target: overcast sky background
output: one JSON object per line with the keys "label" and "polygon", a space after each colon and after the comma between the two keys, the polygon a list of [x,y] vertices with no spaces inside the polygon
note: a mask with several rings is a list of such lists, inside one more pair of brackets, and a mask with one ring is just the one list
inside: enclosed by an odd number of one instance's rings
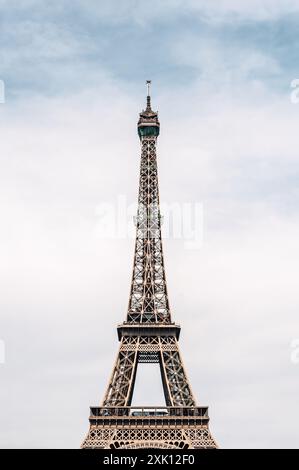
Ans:
{"label": "overcast sky background", "polygon": [[[98,236],[102,221],[97,210],[105,202],[116,204],[119,195],[126,195],[129,204],[137,199],[140,150],[136,129],[137,117],[145,102],[145,79],[152,79],[153,108],[159,110],[161,129],[158,146],[160,197],[164,203],[202,203],[204,211],[204,243],[200,250],[187,250],[183,240],[165,239],[164,246],[167,279],[173,317],[182,327],[180,346],[191,384],[200,404],[209,405],[212,432],[221,447],[299,447],[299,364],[291,361],[292,341],[299,338],[298,310],[299,246],[299,185],[298,136],[299,104],[291,103],[291,81],[299,76],[299,1],[261,0],[83,1],[0,0],[0,77],[6,84],[6,102],[0,105],[0,226],[0,337],[5,343],[5,363],[0,365],[0,447],[79,447],[88,429],[89,406],[101,403],[118,347],[115,326],[126,318],[134,245],[132,237],[104,239]],[[151,383],[157,374],[142,370],[138,377],[135,404],[160,404],[159,388]]]}

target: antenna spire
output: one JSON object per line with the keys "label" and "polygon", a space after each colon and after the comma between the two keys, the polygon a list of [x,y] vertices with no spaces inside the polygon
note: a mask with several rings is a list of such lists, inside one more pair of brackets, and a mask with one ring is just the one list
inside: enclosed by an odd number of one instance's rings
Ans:
{"label": "antenna spire", "polygon": [[147,106],[146,110],[149,111],[151,111],[151,101],[150,90],[151,80],[146,80],[147,90]]}
{"label": "antenna spire", "polygon": [[137,127],[138,129],[138,134],[141,140],[145,137],[151,136],[158,137],[159,133],[160,124],[158,118],[158,113],[152,110],[151,105],[151,99],[150,92],[151,80],[146,80],[147,93],[146,108],[147,109],[143,109],[141,113],[139,113],[139,118]]}

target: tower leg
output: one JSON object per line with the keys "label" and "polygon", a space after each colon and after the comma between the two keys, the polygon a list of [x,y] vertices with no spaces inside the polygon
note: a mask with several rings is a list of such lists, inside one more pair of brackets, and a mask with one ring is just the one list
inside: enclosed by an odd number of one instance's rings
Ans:
{"label": "tower leg", "polygon": [[[210,433],[208,425],[209,421],[207,407],[197,407],[184,369],[177,341],[174,335],[168,336],[123,336],[117,358],[102,407],[91,408],[90,427],[88,434],[82,445],[83,448],[118,448],[122,449],[139,448],[164,448],[168,449],[201,448],[215,448],[217,445]],[[159,362],[165,398],[166,406],[154,407],[132,407],[131,404],[138,362]]]}
{"label": "tower leg", "polygon": [[195,406],[195,402],[187,376],[184,367],[180,353],[178,344],[176,339],[173,337],[173,344],[163,344],[163,339],[160,339],[161,345],[161,360],[160,365],[163,385],[166,398],[168,398],[167,403],[170,406]]}
{"label": "tower leg", "polygon": [[126,338],[124,337],[121,342],[118,354],[103,403],[103,406],[129,406],[131,403],[137,368],[139,339],[136,337]]}

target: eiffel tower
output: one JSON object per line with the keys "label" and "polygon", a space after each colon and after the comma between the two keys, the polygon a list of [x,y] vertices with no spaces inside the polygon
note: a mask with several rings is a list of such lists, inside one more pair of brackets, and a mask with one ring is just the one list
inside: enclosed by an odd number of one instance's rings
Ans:
{"label": "eiffel tower", "polygon": [[[180,327],[171,320],[163,257],[161,233],[161,217],[159,207],[159,199],[156,152],[156,144],[160,126],[157,113],[151,109],[150,81],[147,81],[147,107],[140,114],[138,125],[138,133],[141,144],[141,158],[135,253],[127,318],[117,329],[120,346],[116,360],[102,406],[90,408],[90,428],[87,436],[82,444],[81,448],[124,449],[141,448],[190,449],[218,447],[209,430],[208,408],[197,405],[189,383],[178,346]],[[131,405],[138,363],[159,363],[166,405],[159,407],[148,406],[132,407]]]}

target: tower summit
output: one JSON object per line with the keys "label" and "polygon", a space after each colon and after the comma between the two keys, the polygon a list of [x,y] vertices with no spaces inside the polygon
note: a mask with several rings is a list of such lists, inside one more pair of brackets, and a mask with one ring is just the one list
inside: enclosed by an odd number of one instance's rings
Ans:
{"label": "tower summit", "polygon": [[147,104],[146,109],[141,112],[138,123],[138,134],[140,138],[154,136],[152,137],[156,137],[159,135],[160,125],[158,118],[158,113],[153,111],[151,108],[151,104],[150,87],[151,81],[147,79],[146,85],[147,83]]}
{"label": "tower summit", "polygon": [[[102,406],[98,407],[91,407],[89,432],[81,448],[164,448],[168,449],[199,448],[215,448],[216,444],[209,430],[208,408],[197,405],[189,383],[178,346],[180,327],[171,320],[162,248],[161,225],[156,150],[156,144],[160,128],[157,112],[151,109],[150,83],[148,79],[147,84],[147,107],[139,114],[138,133],[141,143],[141,155],[135,251],[129,301],[126,319],[117,329],[120,346]],[[147,406],[135,407],[131,406],[138,363],[159,363],[165,403],[158,407]]]}

